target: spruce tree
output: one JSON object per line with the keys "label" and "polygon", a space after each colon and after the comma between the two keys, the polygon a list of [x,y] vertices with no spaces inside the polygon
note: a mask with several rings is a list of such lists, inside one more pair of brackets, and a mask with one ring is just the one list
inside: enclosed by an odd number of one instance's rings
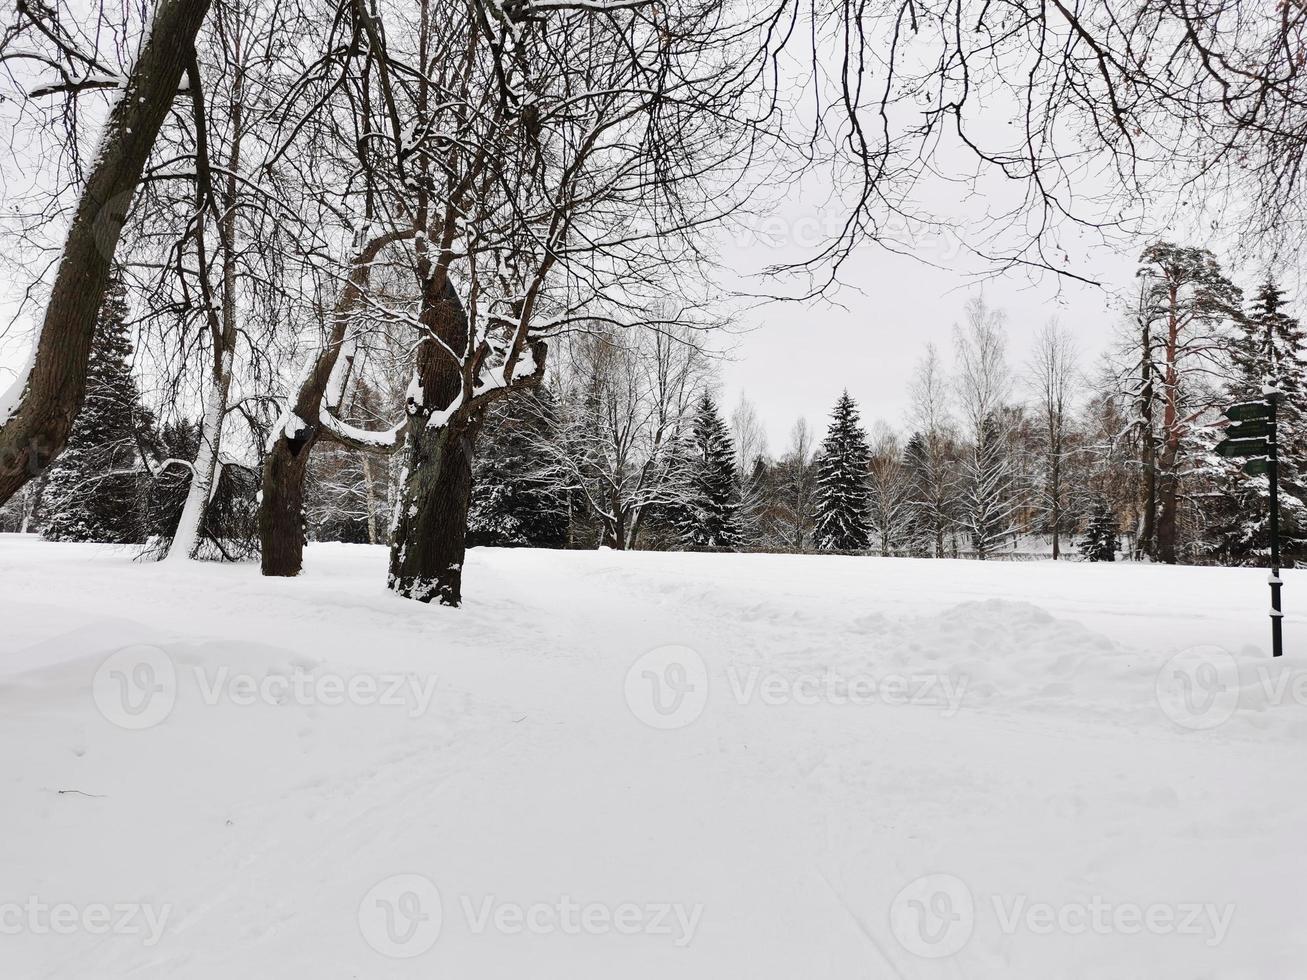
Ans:
{"label": "spruce tree", "polygon": [[152,415],[142,406],[131,366],[133,348],[129,334],[126,291],[119,276],[112,275],[96,323],[88,365],[85,399],[64,449],[49,472],[44,501],[44,537],[53,540],[129,543],[144,540],[143,511],[148,473],[141,462],[141,442],[149,440],[153,425]]}
{"label": "spruce tree", "polygon": [[[1307,490],[1303,481],[1307,474],[1307,429],[1304,425],[1303,400],[1307,392],[1307,368],[1301,353],[1307,335],[1297,319],[1284,312],[1285,294],[1271,278],[1259,288],[1246,315],[1238,321],[1230,350],[1232,376],[1227,386],[1227,400],[1232,403],[1264,399],[1267,384],[1277,389],[1277,446],[1281,515],[1281,549],[1287,552],[1300,551],[1307,542]],[[1225,460],[1212,454],[1209,458],[1220,492],[1210,534],[1213,548],[1223,560],[1236,563],[1254,562],[1269,553],[1269,482],[1266,476],[1251,476],[1243,470],[1244,459]]]}
{"label": "spruce tree", "polygon": [[711,396],[704,393],[697,407],[685,449],[686,476],[684,497],[676,508],[683,542],[692,547],[736,548],[741,542],[733,442]]}
{"label": "spruce tree", "polygon": [[501,546],[562,547],[567,541],[569,507],[566,494],[549,489],[537,474],[542,459],[541,442],[552,437],[556,426],[553,395],[542,388],[494,403],[482,430],[473,470],[473,480],[468,519],[468,546]]}
{"label": "spruce tree", "polygon": [[815,543],[820,550],[859,551],[868,548],[870,535],[868,517],[869,499],[868,476],[869,450],[865,433],[860,425],[857,408],[846,389],[836,404],[826,438],[823,442],[818,465],[816,500]]}
{"label": "spruce tree", "polygon": [[1080,551],[1084,560],[1091,562],[1113,562],[1119,546],[1117,532],[1118,527],[1116,517],[1106,499],[1100,496],[1093,501],[1084,537],[1080,545]]}
{"label": "spruce tree", "polygon": [[[145,536],[147,540],[153,539],[159,547],[158,557],[162,557],[176,530],[188,492],[191,476],[190,470],[184,466],[173,464],[162,470],[151,480],[145,493],[144,512]],[[153,449],[160,460],[193,460],[198,452],[200,437],[199,424],[181,416],[164,424],[153,437]]]}

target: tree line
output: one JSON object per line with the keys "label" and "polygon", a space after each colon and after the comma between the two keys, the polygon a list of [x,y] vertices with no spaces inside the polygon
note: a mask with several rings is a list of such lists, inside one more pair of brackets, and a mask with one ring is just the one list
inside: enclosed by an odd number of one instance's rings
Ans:
{"label": "tree line", "polygon": [[[847,390],[837,398],[822,440],[800,419],[781,454],[769,454],[755,409],[744,398],[727,420],[715,397],[714,363],[703,332],[681,326],[639,332],[593,323],[559,340],[554,373],[524,397],[495,405],[483,421],[470,482],[467,533],[471,545],[801,551],[982,558],[1073,554],[1096,561],[1127,557],[1172,562],[1256,563],[1267,555],[1267,478],[1215,453],[1226,405],[1261,398],[1268,384],[1280,392],[1280,448],[1286,551],[1302,547],[1304,523],[1303,332],[1275,281],[1266,280],[1246,299],[1208,250],[1159,242],[1142,252],[1135,290],[1111,348],[1087,370],[1073,337],[1053,320],[1043,327],[1025,364],[1009,362],[1004,315],[979,297],[967,302],[949,362],[931,345],[923,351],[909,386],[910,413],[901,431],[879,421],[868,430]],[[60,462],[2,511],[7,530],[40,530],[47,538],[146,544],[158,552],[176,533],[194,476],[200,424],[181,417],[161,426],[137,389],[126,288],[114,278],[100,312],[91,354],[86,403]],[[317,454],[307,470],[303,534],[310,539],[386,543],[399,507],[405,456],[335,445]],[[256,555],[261,468],[227,459],[209,493],[203,548],[213,557]],[[367,427],[400,411],[407,395],[380,370],[361,370],[337,408],[345,425]]]}
{"label": "tree line", "polygon": [[485,465],[478,467],[471,508],[473,535],[482,544],[817,551],[944,557],[1038,556],[1233,564],[1264,562],[1268,552],[1268,479],[1213,451],[1227,423],[1221,413],[1230,404],[1261,399],[1268,383],[1279,390],[1282,534],[1288,553],[1302,550],[1304,533],[1303,332],[1278,285],[1267,278],[1246,298],[1207,250],[1158,241],[1146,249],[1109,349],[1096,358],[1084,358],[1074,338],[1054,320],[1043,326],[1025,363],[1010,362],[1003,314],[978,298],[967,303],[949,359],[928,345],[910,381],[908,419],[897,429],[879,420],[868,430],[847,391],[837,399],[820,441],[806,421],[797,422],[782,453],[768,454],[754,407],[743,399],[726,423],[713,397],[710,363],[690,338],[663,338],[645,348],[609,334],[588,337],[568,360],[569,371],[490,424]]}

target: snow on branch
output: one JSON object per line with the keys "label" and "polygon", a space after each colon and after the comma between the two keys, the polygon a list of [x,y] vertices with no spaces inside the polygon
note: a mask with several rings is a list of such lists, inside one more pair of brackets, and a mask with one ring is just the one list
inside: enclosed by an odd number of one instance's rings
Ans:
{"label": "snow on branch", "polygon": [[328,408],[324,405],[320,412],[319,419],[326,433],[336,441],[352,448],[365,451],[390,452],[397,450],[402,443],[407,426],[407,420],[399,421],[386,430],[367,430],[342,421]]}

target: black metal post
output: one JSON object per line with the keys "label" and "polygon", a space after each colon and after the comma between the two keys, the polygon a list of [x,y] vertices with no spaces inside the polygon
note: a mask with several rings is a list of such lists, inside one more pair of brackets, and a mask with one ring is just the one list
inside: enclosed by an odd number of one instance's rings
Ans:
{"label": "black metal post", "polygon": [[1268,396],[1269,408],[1269,447],[1268,472],[1270,500],[1269,505],[1269,525],[1272,569],[1269,581],[1271,592],[1271,610],[1273,657],[1282,656],[1282,627],[1280,549],[1279,535],[1277,406],[1278,394],[1271,392]]}

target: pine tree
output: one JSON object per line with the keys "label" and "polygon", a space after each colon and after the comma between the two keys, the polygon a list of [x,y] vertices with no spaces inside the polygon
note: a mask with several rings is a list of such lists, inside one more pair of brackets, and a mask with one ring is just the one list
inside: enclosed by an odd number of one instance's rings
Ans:
{"label": "pine tree", "polygon": [[711,396],[705,393],[699,402],[685,446],[686,479],[684,498],[678,507],[681,536],[684,543],[693,547],[736,548],[741,542],[738,509],[739,505],[733,442]]}
{"label": "pine tree", "polygon": [[473,483],[468,520],[468,546],[501,546],[562,547],[568,539],[568,501],[565,494],[549,489],[536,474],[541,460],[542,441],[551,437],[554,426],[554,399],[549,391],[542,388],[493,404],[479,438],[479,444],[473,469]]}
{"label": "pine tree", "polygon": [[1091,562],[1113,562],[1119,545],[1117,535],[1118,525],[1115,515],[1106,499],[1100,496],[1095,499],[1092,505],[1086,528],[1085,535],[1080,545],[1081,554],[1084,560]]}
{"label": "pine tree", "polygon": [[95,327],[88,367],[85,399],[63,452],[51,469],[44,498],[45,512],[43,535],[51,540],[127,543],[142,541],[144,497],[148,473],[141,461],[141,446],[154,426],[151,414],[143,408],[131,367],[133,348],[129,334],[126,292],[120,277],[112,275]]}
{"label": "pine tree", "polygon": [[816,545],[820,550],[859,551],[869,547],[868,509],[869,505],[868,472],[869,450],[865,433],[861,427],[856,405],[845,390],[837,402],[820,455],[817,480],[815,538]]}
{"label": "pine tree", "polygon": [[[1247,314],[1239,320],[1230,351],[1232,377],[1226,389],[1230,403],[1264,399],[1264,386],[1271,384],[1280,392],[1277,402],[1277,447],[1281,513],[1281,548],[1286,552],[1301,551],[1307,542],[1307,489],[1302,482],[1307,475],[1307,429],[1304,425],[1303,400],[1307,392],[1307,368],[1301,353],[1307,335],[1296,318],[1284,313],[1285,295],[1270,278],[1259,289]],[[1243,471],[1244,459],[1226,460],[1212,454],[1209,459],[1219,490],[1211,531],[1212,545],[1223,560],[1235,563],[1252,562],[1269,553],[1269,482],[1266,476],[1253,476]]]}
{"label": "pine tree", "polygon": [[1228,323],[1240,321],[1242,297],[1209,250],[1156,241],[1141,253],[1139,275],[1142,287],[1137,315],[1141,361],[1139,387],[1134,394],[1141,444],[1145,486],[1141,546],[1158,561],[1174,564],[1181,555],[1182,504],[1187,494],[1185,490],[1202,437],[1200,428],[1189,421],[1214,406],[1216,393],[1205,383],[1215,352],[1229,347]]}

